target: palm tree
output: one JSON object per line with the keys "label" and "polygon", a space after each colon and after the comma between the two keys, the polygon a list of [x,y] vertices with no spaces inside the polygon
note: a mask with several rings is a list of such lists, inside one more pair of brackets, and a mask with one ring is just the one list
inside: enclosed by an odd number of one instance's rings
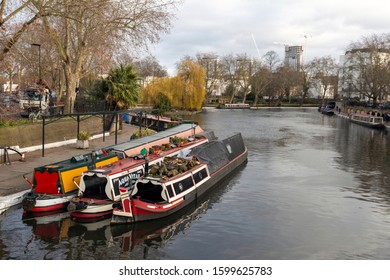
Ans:
{"label": "palm tree", "polygon": [[137,82],[140,80],[137,74],[131,65],[126,66],[120,65],[119,67],[111,70],[109,75],[107,79],[108,87],[108,91],[106,99],[109,103],[110,109],[114,104],[117,109],[126,109],[135,106],[139,100],[139,92],[140,84]]}

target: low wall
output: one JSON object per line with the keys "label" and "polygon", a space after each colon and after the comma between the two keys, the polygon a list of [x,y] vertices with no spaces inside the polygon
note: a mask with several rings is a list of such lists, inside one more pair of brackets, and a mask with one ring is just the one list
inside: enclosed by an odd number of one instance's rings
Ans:
{"label": "low wall", "polygon": [[[34,146],[42,144],[42,122],[35,123],[20,125],[13,127],[4,127],[0,128],[0,147],[7,147],[18,146],[22,148]],[[45,144],[68,140],[77,138],[77,121],[71,119],[66,120],[59,120],[45,125]],[[91,117],[80,122],[80,131],[83,130],[88,131],[91,135],[103,133],[103,124],[101,118]]]}

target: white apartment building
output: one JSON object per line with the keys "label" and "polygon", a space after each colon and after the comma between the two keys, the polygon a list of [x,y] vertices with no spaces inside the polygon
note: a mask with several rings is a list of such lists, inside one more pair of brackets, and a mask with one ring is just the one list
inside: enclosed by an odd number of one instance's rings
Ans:
{"label": "white apartment building", "polygon": [[[363,92],[369,88],[364,78],[362,78],[362,69],[366,68],[367,69],[371,67],[364,67],[364,65],[370,66],[374,63],[374,59],[378,59],[377,63],[386,63],[390,62],[390,50],[373,50],[366,48],[362,49],[355,49],[348,51],[340,57],[340,69],[339,78],[338,93],[340,97],[351,98],[357,98],[362,101],[364,100],[369,101],[367,97],[364,96],[362,92]],[[383,95],[379,97],[379,100],[389,100],[388,96],[383,96]]]}

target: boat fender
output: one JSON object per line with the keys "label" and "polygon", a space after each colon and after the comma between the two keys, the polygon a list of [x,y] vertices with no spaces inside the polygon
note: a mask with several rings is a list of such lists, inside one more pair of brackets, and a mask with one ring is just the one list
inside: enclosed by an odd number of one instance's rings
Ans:
{"label": "boat fender", "polygon": [[36,200],[37,196],[31,192],[30,192],[23,198],[22,203],[22,207],[25,211],[29,212],[30,211],[34,208],[36,204]]}
{"label": "boat fender", "polygon": [[86,209],[88,205],[88,204],[84,202],[80,202],[80,201],[76,199],[74,200],[70,200],[72,201],[68,204],[67,209],[70,212]]}

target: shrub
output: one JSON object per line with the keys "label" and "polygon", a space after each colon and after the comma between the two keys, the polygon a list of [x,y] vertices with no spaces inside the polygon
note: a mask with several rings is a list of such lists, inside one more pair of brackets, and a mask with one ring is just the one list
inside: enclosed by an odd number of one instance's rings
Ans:
{"label": "shrub", "polygon": [[90,138],[90,133],[86,131],[80,131],[79,136],[79,140],[89,140]]}

